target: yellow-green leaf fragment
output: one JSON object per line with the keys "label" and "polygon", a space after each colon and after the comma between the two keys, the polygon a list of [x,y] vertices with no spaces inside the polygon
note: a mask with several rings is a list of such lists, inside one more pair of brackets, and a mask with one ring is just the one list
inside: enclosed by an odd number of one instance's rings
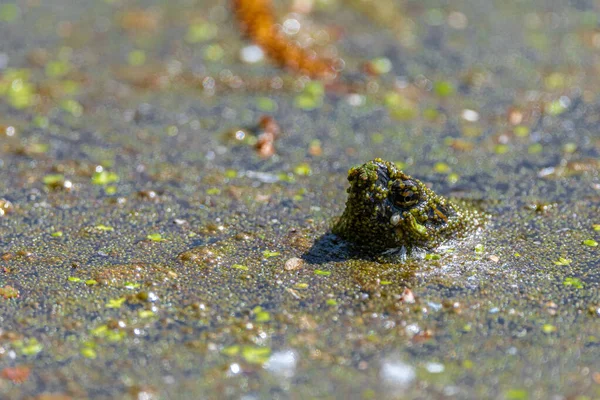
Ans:
{"label": "yellow-green leaf fragment", "polygon": [[90,359],[96,359],[97,357],[97,353],[95,349],[89,347],[85,347],[80,350],[80,354],[84,357]]}
{"label": "yellow-green leaf fragment", "polygon": [[320,270],[316,270],[314,271],[316,275],[325,276],[329,276],[331,275],[331,271]]}
{"label": "yellow-green leaf fragment", "polygon": [[106,225],[100,224],[95,226],[95,229],[102,231],[114,231],[114,228]]}
{"label": "yellow-green leaf fragment", "polygon": [[253,364],[264,364],[269,358],[271,353],[271,349],[267,347],[260,347],[244,346],[242,349],[242,356],[246,362]]}
{"label": "yellow-green leaf fragment", "polygon": [[556,265],[563,266],[569,266],[572,261],[571,259],[567,259],[562,257],[558,257],[560,258],[556,261],[554,261],[555,266]]}
{"label": "yellow-green leaf fragment", "polygon": [[61,231],[55,231],[57,232],[52,232],[51,235],[53,237],[61,237],[63,236],[63,232]]}
{"label": "yellow-green leaf fragment", "polygon": [[225,347],[222,351],[222,353],[228,356],[234,356],[240,353],[240,346],[238,345],[233,345],[231,346]]}
{"label": "yellow-green leaf fragment", "polygon": [[580,279],[572,277],[568,277],[564,279],[563,284],[565,286],[574,287],[572,288],[578,289],[582,289],[584,286]]}
{"label": "yellow-green leaf fragment", "polygon": [[77,277],[71,276],[72,277],[68,277],[68,281],[73,282],[81,282],[82,280],[82,279]]}
{"label": "yellow-green leaf fragment", "polygon": [[250,269],[247,266],[239,264],[234,264],[233,263],[232,268],[242,270],[247,271]]}
{"label": "yellow-green leaf fragment", "polygon": [[57,185],[64,181],[65,179],[64,175],[60,174],[50,174],[43,177],[42,182],[46,185]]}
{"label": "yellow-green leaf fragment", "polygon": [[146,239],[156,242],[159,242],[166,241],[166,239],[164,239],[160,233],[151,233],[153,234],[148,234],[146,237]]}
{"label": "yellow-green leaf fragment", "polygon": [[588,239],[581,242],[585,245],[591,247],[596,247],[598,246],[598,242],[592,239]]}
{"label": "yellow-green leaf fragment", "polygon": [[549,324],[546,324],[542,326],[542,331],[547,334],[549,334],[557,331],[557,327],[553,325]]}
{"label": "yellow-green leaf fragment", "polygon": [[267,258],[274,257],[280,255],[280,252],[274,251],[265,250],[264,252],[263,250],[263,257]]}
{"label": "yellow-green leaf fragment", "polygon": [[126,299],[125,297],[121,297],[121,298],[114,299],[110,299],[106,305],[105,304],[106,308],[119,308],[125,303]]}
{"label": "yellow-green leaf fragment", "polygon": [[95,172],[91,179],[92,184],[99,185],[109,185],[107,184],[118,182],[120,179],[118,175],[116,173],[103,170],[98,172]]}

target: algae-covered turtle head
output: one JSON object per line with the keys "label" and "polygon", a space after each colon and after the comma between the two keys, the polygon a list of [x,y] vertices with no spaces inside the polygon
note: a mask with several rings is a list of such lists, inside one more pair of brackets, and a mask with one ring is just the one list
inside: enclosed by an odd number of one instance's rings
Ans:
{"label": "algae-covered turtle head", "polygon": [[377,252],[404,247],[408,249],[415,247],[431,248],[452,237],[461,234],[471,225],[478,212],[461,209],[455,204],[436,194],[421,182],[398,169],[395,164],[378,158],[358,167],[351,168],[348,174],[349,186],[345,211],[333,228],[333,233],[354,243],[366,251]]}

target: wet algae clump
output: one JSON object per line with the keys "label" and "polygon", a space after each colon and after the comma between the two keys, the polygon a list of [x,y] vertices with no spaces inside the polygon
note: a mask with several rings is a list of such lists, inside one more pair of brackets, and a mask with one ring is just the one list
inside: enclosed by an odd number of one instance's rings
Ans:
{"label": "wet algae clump", "polygon": [[358,167],[351,168],[348,174],[349,186],[345,211],[332,229],[333,233],[353,243],[362,250],[371,253],[382,252],[387,250],[404,248],[409,251],[415,247],[432,248],[453,237],[462,235],[480,224],[483,215],[478,211],[461,207],[436,194],[421,182],[402,172],[393,163],[377,158]]}

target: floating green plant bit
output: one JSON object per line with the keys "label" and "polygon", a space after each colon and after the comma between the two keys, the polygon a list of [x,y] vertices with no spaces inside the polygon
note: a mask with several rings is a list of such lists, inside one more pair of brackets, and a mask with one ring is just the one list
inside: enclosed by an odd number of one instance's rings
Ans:
{"label": "floating green plant bit", "polygon": [[24,355],[28,356],[35,355],[39,353],[43,350],[43,345],[38,342],[36,338],[33,338],[29,339],[25,339],[24,341],[20,342],[20,346],[17,346],[15,342],[15,347],[19,347],[21,349],[21,353]]}
{"label": "floating green plant bit", "polygon": [[327,305],[331,306],[335,306],[339,303],[334,299],[328,299],[326,302]]}
{"label": "floating green plant bit", "polygon": [[105,170],[101,170],[103,171],[95,172],[91,179],[92,184],[99,185],[106,185],[117,182],[121,179],[119,177],[116,173],[107,171]]}
{"label": "floating green plant bit", "polygon": [[261,306],[256,306],[252,311],[255,316],[255,320],[258,322],[266,322],[270,321],[271,317],[269,312],[263,310]]}
{"label": "floating green plant bit", "polygon": [[228,356],[233,356],[238,355],[241,349],[239,345],[233,345],[231,346],[230,346],[223,348],[222,353]]}
{"label": "floating green plant bit", "polygon": [[588,239],[581,242],[585,245],[591,247],[596,247],[598,246],[598,242],[592,239]]}
{"label": "floating green plant bit", "polygon": [[113,227],[101,224],[99,224],[94,227],[96,230],[105,231],[114,231],[114,229]]}
{"label": "floating green plant bit", "polygon": [[310,286],[306,283],[297,283],[295,286],[295,288],[300,289],[305,289],[309,287]]}
{"label": "floating green plant bit", "polygon": [[273,112],[277,110],[277,104],[275,101],[268,97],[258,97],[256,101],[256,105],[259,110],[266,112]]}
{"label": "floating green plant bit", "polygon": [[222,192],[221,191],[220,189],[215,187],[216,188],[210,188],[206,190],[206,194],[209,195],[218,195]]}
{"label": "floating green plant bit", "polygon": [[129,282],[125,282],[124,287],[127,289],[136,289],[140,287],[141,285],[138,283]]}
{"label": "floating green plant bit", "polygon": [[295,98],[294,103],[295,107],[305,110],[312,110],[321,107],[323,103],[325,91],[324,87],[322,83],[318,81],[311,81],[306,84],[303,91]]}
{"label": "floating green plant bit", "polygon": [[572,261],[571,259],[567,259],[562,257],[558,257],[560,258],[556,261],[554,261],[554,264],[560,266],[569,266]]}
{"label": "floating green plant bit", "polygon": [[573,277],[568,277],[564,279],[563,284],[565,286],[574,287],[572,288],[578,289],[582,289],[584,286],[580,279]]}
{"label": "floating green plant bit", "polygon": [[453,84],[451,82],[445,81],[438,81],[434,83],[433,89],[436,94],[441,97],[447,97],[451,96],[455,93],[455,89]]}
{"label": "floating green plant bit", "polygon": [[600,224],[593,224],[592,227],[594,230],[595,231],[600,231]]}
{"label": "floating green plant bit", "polygon": [[99,283],[95,280],[93,279],[89,279],[85,281],[85,284],[89,286],[93,286],[98,284]]}
{"label": "floating green plant bit", "polygon": [[312,174],[312,170],[309,164],[307,163],[302,163],[297,165],[294,169],[294,173],[297,175],[302,176],[309,176]]}
{"label": "floating green plant bit", "polygon": [[138,316],[143,319],[145,319],[153,317],[156,315],[152,310],[141,310],[138,312]]}
{"label": "floating green plant bit", "polygon": [[52,232],[51,235],[53,237],[61,237],[63,236],[63,232],[61,231],[54,231],[56,232]]}
{"label": "floating green plant bit", "polygon": [[213,39],[217,36],[218,30],[218,26],[211,22],[201,22],[190,25],[187,32],[185,36],[185,42],[192,44],[208,41]]}
{"label": "floating green plant bit", "polygon": [[542,331],[547,334],[553,333],[557,331],[557,327],[553,325],[549,324],[544,324],[542,327]]}
{"label": "floating green plant bit", "polygon": [[120,297],[122,298],[113,299],[109,299],[108,303],[106,304],[106,308],[119,308],[125,303],[126,299],[126,297]]}
{"label": "floating green plant bit", "polygon": [[239,264],[234,264],[233,263],[232,268],[245,271],[247,271],[250,269],[247,266]]}
{"label": "floating green plant bit", "polygon": [[526,137],[529,135],[530,131],[530,130],[527,126],[519,125],[514,128],[514,134],[518,137]]}
{"label": "floating green plant bit", "polygon": [[267,250],[263,251],[263,257],[267,258],[279,256],[280,254],[280,252],[274,251]]}
{"label": "floating green plant bit", "polygon": [[80,354],[84,357],[90,359],[96,359],[97,357],[97,353],[95,349],[90,347],[85,346],[80,350]]}
{"label": "floating green plant bit", "polygon": [[143,65],[146,61],[146,53],[142,50],[132,50],[128,55],[128,61],[129,65],[134,66],[139,66]]}
{"label": "floating green plant bit", "polygon": [[70,282],[81,282],[82,280],[81,278],[72,276],[70,277],[69,277],[66,279]]}
{"label": "floating green plant bit", "polygon": [[153,234],[148,234],[146,237],[146,239],[156,242],[160,242],[168,240],[164,238],[163,238],[161,234],[159,233],[151,233]]}
{"label": "floating green plant bit", "polygon": [[331,275],[331,271],[319,270],[318,269],[314,271],[316,275],[325,276],[329,276]]}
{"label": "floating green plant bit", "polygon": [[45,185],[52,186],[60,185],[65,179],[64,175],[60,174],[50,174],[43,177],[42,181]]}
{"label": "floating green plant bit", "polygon": [[375,253],[404,247],[408,250],[414,247],[432,248],[451,238],[459,236],[483,222],[483,214],[475,210],[463,208],[434,193],[421,182],[400,171],[395,164],[378,158],[361,166],[351,168],[348,174],[350,185],[348,189],[348,198],[344,212],[332,230],[334,234],[352,242],[366,252]]}
{"label": "floating green plant bit", "polygon": [[242,356],[246,362],[253,364],[263,364],[268,361],[271,354],[271,349],[267,347],[244,346],[242,349]]}
{"label": "floating green plant bit", "polygon": [[12,22],[16,20],[20,13],[20,9],[16,4],[12,3],[7,3],[9,4],[4,4],[0,6],[0,21],[8,22]]}

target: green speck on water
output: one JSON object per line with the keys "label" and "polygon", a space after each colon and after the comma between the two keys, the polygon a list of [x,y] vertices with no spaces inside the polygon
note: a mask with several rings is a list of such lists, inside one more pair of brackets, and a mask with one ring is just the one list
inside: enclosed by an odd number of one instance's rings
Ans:
{"label": "green speck on water", "polygon": [[460,178],[460,175],[456,173],[450,173],[447,178],[447,180],[450,184],[454,184],[457,183]]}
{"label": "green speck on water", "polygon": [[387,107],[392,117],[398,120],[409,120],[415,118],[417,114],[417,110],[415,105],[408,99],[399,93],[395,92],[387,92],[384,97],[384,103]]}
{"label": "green speck on water", "polygon": [[504,398],[507,400],[528,400],[529,396],[527,391],[523,389],[510,389],[504,393]]}
{"label": "green speck on water", "polygon": [[592,227],[594,231],[600,231],[600,224],[593,224]]}
{"label": "green speck on water", "polygon": [[101,231],[114,231],[114,229],[113,227],[101,224],[99,224],[94,227],[94,228]]}
{"label": "green speck on water", "polygon": [[27,150],[29,153],[36,154],[41,154],[45,153],[49,150],[50,146],[48,144],[42,143],[32,143],[31,145],[27,146]]}
{"label": "green speck on water", "polygon": [[33,338],[23,344],[25,345],[23,347],[21,350],[22,354],[27,355],[25,356],[33,355],[37,354],[43,350],[43,345],[38,342],[37,339]]}
{"label": "green speck on water", "polygon": [[462,329],[464,333],[465,332],[470,332],[472,329],[472,325],[470,324],[465,324]]}
{"label": "green speck on water", "polygon": [[451,171],[451,167],[447,164],[443,162],[439,162],[435,164],[434,168],[434,172],[438,173],[445,174],[449,173]]}
{"label": "green speck on water", "polygon": [[240,346],[238,345],[233,345],[231,346],[225,347],[222,351],[223,354],[229,356],[234,356],[240,353]]}
{"label": "green speck on water", "polygon": [[172,137],[173,137],[177,136],[179,132],[179,128],[177,126],[173,125],[169,125],[166,129],[167,136]]}
{"label": "green speck on water", "polygon": [[113,195],[117,193],[117,188],[118,187],[110,185],[112,186],[107,186],[104,188],[104,192],[108,195]]}
{"label": "green speck on water", "polygon": [[214,62],[219,61],[224,56],[225,52],[224,50],[220,45],[216,44],[212,44],[205,48],[204,53],[205,56],[207,60]]}
{"label": "green speck on water", "polygon": [[521,254],[517,252],[518,253],[514,253],[514,256],[517,257],[521,257]]}
{"label": "green speck on water", "polygon": [[542,327],[542,331],[547,334],[553,333],[557,331],[557,327],[553,325],[549,324],[544,324]]}
{"label": "green speck on water", "polygon": [[96,337],[104,337],[108,331],[108,326],[104,324],[105,325],[100,325],[90,331],[90,334]]}
{"label": "green speck on water", "polygon": [[64,76],[68,74],[71,68],[70,63],[65,60],[54,60],[47,63],[45,67],[45,72],[48,77],[53,78],[59,78]]}
{"label": "green speck on water", "polygon": [[222,192],[221,191],[220,189],[215,187],[216,188],[210,188],[206,190],[206,194],[209,195],[218,195]]}
{"label": "green speck on water", "polygon": [[103,171],[95,172],[91,179],[92,184],[99,185],[106,185],[117,182],[121,179],[120,178],[115,172],[110,172],[105,170],[101,170]]}
{"label": "green speck on water", "polygon": [[118,342],[123,340],[126,336],[126,332],[122,330],[110,330],[106,332],[105,338],[110,342]]}
{"label": "green speck on water", "polygon": [[598,242],[592,239],[588,239],[581,242],[586,246],[592,247],[596,247],[598,246]]}
{"label": "green speck on water", "polygon": [[554,116],[558,115],[562,113],[566,110],[566,108],[560,100],[555,100],[546,105],[546,109],[545,110],[547,114]]}
{"label": "green speck on water", "polygon": [[543,147],[542,144],[538,143],[536,143],[529,146],[528,151],[529,154],[538,154],[542,152],[543,151]]}
{"label": "green speck on water", "polygon": [[83,347],[80,351],[80,354],[84,357],[90,359],[96,359],[97,357],[97,353],[95,349],[85,346],[87,347]]}
{"label": "green speck on water", "polygon": [[334,299],[328,299],[326,302],[327,305],[332,306],[336,306],[338,304],[336,300]]}
{"label": "green speck on water", "polygon": [[574,287],[572,288],[578,289],[582,289],[584,286],[580,279],[572,277],[568,277],[564,279],[563,284],[565,286]]}
{"label": "green speck on water", "polygon": [[247,266],[239,264],[233,264],[231,267],[235,269],[247,271],[250,269]]}
{"label": "green speck on water", "polygon": [[392,281],[386,280],[382,280],[381,282],[380,280],[380,285],[389,285],[393,283]]}
{"label": "green speck on water", "polygon": [[311,96],[305,94],[301,94],[297,96],[296,97],[294,103],[295,107],[298,108],[305,110],[312,110],[320,107],[321,106],[321,102],[317,99],[316,99]]}
{"label": "green speck on water", "polygon": [[509,151],[510,147],[508,145],[504,144],[499,144],[494,147],[494,152],[499,155],[501,155],[505,154]]}
{"label": "green speck on water", "polygon": [[81,278],[72,276],[70,277],[68,277],[68,281],[71,282],[81,282],[82,280]]}
{"label": "green speck on water", "polygon": [[476,253],[482,254],[485,250],[485,248],[483,244],[477,244],[474,249]]}
{"label": "green speck on water", "polygon": [[140,287],[141,285],[138,283],[129,282],[125,282],[124,287],[127,289],[135,289]]}
{"label": "green speck on water", "polygon": [[85,281],[85,284],[89,286],[97,285],[99,283],[95,280],[93,279],[89,279]]}
{"label": "green speck on water", "polygon": [[397,161],[393,163],[398,167],[396,168],[399,168],[401,170],[405,168],[406,168],[407,164],[404,162],[401,161]]}
{"label": "green speck on water", "polygon": [[49,127],[49,120],[47,117],[43,116],[37,116],[33,119],[33,123],[36,127],[44,129]]}
{"label": "green speck on water", "polygon": [[331,275],[331,271],[319,270],[318,269],[314,271],[316,275],[325,276],[329,276]]}
{"label": "green speck on water", "polygon": [[294,167],[294,172],[296,175],[303,176],[309,176],[312,174],[312,170],[309,164],[307,163],[301,163]]}
{"label": "green speck on water", "polygon": [[261,254],[266,258],[275,257],[280,255],[280,252],[274,251],[266,250]]}
{"label": "green speck on water", "polygon": [[161,234],[159,233],[151,233],[146,236],[146,239],[156,242],[162,242],[168,240],[164,238],[163,238]]}
{"label": "green speck on water", "polygon": [[119,308],[125,303],[126,299],[126,297],[120,297],[122,298],[110,299],[106,305],[105,304],[106,308]]}
{"label": "green speck on water", "polygon": [[61,102],[61,105],[62,109],[68,112],[75,117],[80,117],[83,113],[83,106],[77,101],[73,99],[66,99]]}
{"label": "green speck on water", "polygon": [[429,253],[425,255],[425,259],[428,260],[437,260],[441,259],[441,256],[439,254],[435,254]]}
{"label": "green speck on water", "polygon": [[262,307],[258,306],[252,310],[252,312],[255,316],[255,320],[258,322],[268,322],[271,318],[269,312],[263,310]]}
{"label": "green speck on water", "polygon": [[379,75],[389,73],[392,69],[392,63],[389,59],[384,57],[379,57],[369,62],[370,66],[374,73]]}
{"label": "green speck on water", "polygon": [[264,364],[269,358],[271,353],[271,349],[267,347],[244,346],[242,349],[242,356],[246,362],[253,364]]}
{"label": "green speck on water", "polygon": [[143,319],[150,318],[155,316],[155,313],[151,310],[141,310],[138,312],[138,316]]}
{"label": "green speck on water", "polygon": [[436,120],[439,116],[440,114],[438,110],[434,108],[427,108],[423,110],[423,117],[428,120],[432,121]]}
{"label": "green speck on water", "polygon": [[514,127],[514,132],[515,136],[520,137],[526,137],[529,135],[530,131],[529,127],[521,125]]}
{"label": "green speck on water", "polygon": [[275,101],[268,97],[258,97],[256,100],[256,105],[259,110],[266,112],[273,112],[277,110],[277,104]]}
{"label": "green speck on water", "polygon": [[16,4],[12,3],[7,3],[9,4],[3,4],[0,8],[0,20],[6,22],[12,22],[16,20],[20,13],[20,9]]}
{"label": "green speck on water", "polygon": [[554,264],[560,266],[569,266],[572,261],[571,259],[567,259],[562,257],[558,257],[560,258],[556,261],[554,261]]}
{"label": "green speck on water", "polygon": [[237,177],[238,176],[238,172],[237,171],[232,169],[229,169],[225,171],[225,177],[229,179],[233,179]]}
{"label": "green speck on water", "polygon": [[564,152],[570,154],[575,153],[575,152],[577,149],[577,144],[575,143],[570,142],[565,144],[564,144],[562,148]]}
{"label": "green speck on water", "polygon": [[143,65],[146,61],[146,55],[144,51],[142,50],[132,50],[128,55],[128,64],[132,66],[139,66]]}
{"label": "green speck on water", "polygon": [[298,283],[294,285],[295,288],[300,289],[305,289],[309,287],[310,286],[306,283]]}
{"label": "green speck on water", "polygon": [[209,22],[201,22],[190,25],[187,32],[185,36],[185,41],[188,43],[193,44],[201,42],[205,42],[215,38],[218,33],[218,27],[215,23]]}
{"label": "green speck on water", "polygon": [[65,179],[64,175],[60,174],[50,174],[43,177],[42,182],[47,185],[57,185],[64,181]]}
{"label": "green speck on water", "polygon": [[61,231],[55,231],[57,232],[52,232],[51,235],[53,237],[61,237],[63,236],[63,232]]}
{"label": "green speck on water", "polygon": [[452,83],[447,81],[438,81],[434,83],[433,89],[435,93],[436,94],[441,97],[448,97],[454,94],[455,93],[455,89]]}
{"label": "green speck on water", "polygon": [[324,87],[322,83],[318,81],[309,81],[305,86],[302,92],[295,98],[294,103],[295,107],[305,110],[312,110],[321,107],[323,104],[323,100],[325,92]]}
{"label": "green speck on water", "polygon": [[4,96],[12,107],[18,109],[22,109],[30,106],[34,104],[36,91],[34,85],[29,81],[30,71],[25,69],[7,69],[0,78],[0,96]]}

